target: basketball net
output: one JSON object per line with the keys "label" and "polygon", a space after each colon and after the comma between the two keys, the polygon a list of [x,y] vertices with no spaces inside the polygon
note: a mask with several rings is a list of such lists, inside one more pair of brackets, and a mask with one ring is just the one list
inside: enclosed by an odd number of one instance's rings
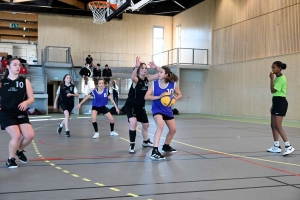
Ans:
{"label": "basketball net", "polygon": [[108,2],[102,1],[92,1],[94,2],[89,2],[88,5],[93,14],[93,23],[98,24],[102,24],[106,22],[106,12],[108,7],[109,9],[110,5]]}

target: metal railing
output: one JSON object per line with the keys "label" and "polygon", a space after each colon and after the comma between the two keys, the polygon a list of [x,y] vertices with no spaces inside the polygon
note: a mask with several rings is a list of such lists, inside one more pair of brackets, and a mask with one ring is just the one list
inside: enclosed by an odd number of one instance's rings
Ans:
{"label": "metal railing", "polygon": [[177,65],[208,65],[208,49],[185,48],[175,48],[170,50],[164,51],[160,53],[154,54],[152,59],[156,64],[160,66]]}
{"label": "metal railing", "polygon": [[44,50],[44,61],[45,63],[50,62],[68,63],[71,63],[70,57],[71,53],[71,48],[69,47],[61,47],[51,46],[47,46]]}
{"label": "metal railing", "polygon": [[75,67],[73,61],[71,54],[70,55],[71,66],[72,66],[70,70],[71,78],[72,76],[73,81],[77,81],[79,77],[78,76],[76,73]]}
{"label": "metal railing", "polygon": [[152,61],[152,55],[148,54],[135,54],[119,53],[99,52],[92,52],[84,51],[82,56],[83,60],[82,65],[85,65],[86,59],[86,57],[90,54],[93,59],[93,63],[94,67],[98,62],[99,64],[100,62],[101,66],[107,65],[106,64],[111,67],[134,67],[136,58],[136,56],[139,56],[140,57],[142,62],[148,63],[148,62]]}

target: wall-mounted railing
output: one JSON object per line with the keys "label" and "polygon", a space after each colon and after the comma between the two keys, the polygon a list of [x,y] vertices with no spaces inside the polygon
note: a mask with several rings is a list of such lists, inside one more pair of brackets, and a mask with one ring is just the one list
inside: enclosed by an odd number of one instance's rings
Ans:
{"label": "wall-mounted railing", "polygon": [[86,61],[86,57],[90,54],[93,59],[93,64],[95,67],[97,63],[100,63],[102,67],[103,66],[107,64],[111,67],[134,67],[137,55],[138,56],[139,56],[142,62],[144,62],[148,64],[148,62],[152,61],[152,55],[146,54],[136,54],[118,53],[98,52],[92,52],[84,51],[82,56],[83,60],[82,65],[84,65]]}
{"label": "wall-mounted railing", "polygon": [[152,59],[156,64],[160,66],[179,65],[208,65],[208,49],[204,49],[186,48],[175,48],[170,50],[169,50],[159,53],[153,55],[153,59]]}

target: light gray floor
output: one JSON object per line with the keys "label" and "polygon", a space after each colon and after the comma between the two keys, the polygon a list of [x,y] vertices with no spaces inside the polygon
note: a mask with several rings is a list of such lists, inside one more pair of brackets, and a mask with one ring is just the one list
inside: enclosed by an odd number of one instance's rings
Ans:
{"label": "light gray floor", "polygon": [[[203,118],[195,116],[176,115],[177,131],[171,146],[179,151],[173,154],[166,154],[166,161],[152,161],[150,158],[151,148],[141,148],[142,141],[141,132],[137,133],[136,155],[128,154],[128,131],[129,125],[125,116],[116,116],[115,129],[120,135],[116,137],[109,136],[109,122],[102,116],[98,117],[100,139],[92,139],[93,129],[91,119],[72,117],[70,125],[71,137],[67,138],[56,133],[57,124],[61,115],[52,115],[51,120],[39,121],[32,120],[32,124],[35,129],[35,135],[34,144],[30,144],[25,151],[29,161],[26,165],[17,161],[19,169],[7,169],[5,164],[8,154],[7,148],[10,137],[4,130],[0,132],[0,193],[0,199],[23,199],[61,199],[133,199],[135,195],[147,200],[170,199],[227,200],[236,199],[251,200],[255,199],[270,200],[282,199],[287,200],[300,200],[300,153],[300,138],[299,129],[285,127],[291,143],[297,150],[291,155],[285,158],[280,154],[272,154],[264,151],[273,144],[269,125]],[[149,132],[151,141],[156,128],[152,116],[149,116],[150,124]],[[162,137],[166,136],[167,131],[166,127]],[[161,139],[161,146],[165,140]],[[281,147],[285,146],[281,140]],[[88,117],[86,114],[79,117]]]}

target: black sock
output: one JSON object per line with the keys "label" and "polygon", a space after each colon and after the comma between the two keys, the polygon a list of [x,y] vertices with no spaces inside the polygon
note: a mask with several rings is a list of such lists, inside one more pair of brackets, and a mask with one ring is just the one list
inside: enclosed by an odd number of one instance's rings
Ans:
{"label": "black sock", "polygon": [[169,144],[164,144],[164,146],[169,146]]}
{"label": "black sock", "polygon": [[114,131],[114,123],[110,123],[111,132]]}
{"label": "black sock", "polygon": [[92,122],[95,132],[98,132],[98,127],[97,122]]}
{"label": "black sock", "polygon": [[148,143],[149,142],[149,138],[146,140],[144,140],[144,143]]}
{"label": "black sock", "polygon": [[136,138],[136,130],[129,130],[129,134],[130,142],[134,143]]}
{"label": "black sock", "polygon": [[133,149],[135,147],[135,143],[130,143],[130,147]]}

